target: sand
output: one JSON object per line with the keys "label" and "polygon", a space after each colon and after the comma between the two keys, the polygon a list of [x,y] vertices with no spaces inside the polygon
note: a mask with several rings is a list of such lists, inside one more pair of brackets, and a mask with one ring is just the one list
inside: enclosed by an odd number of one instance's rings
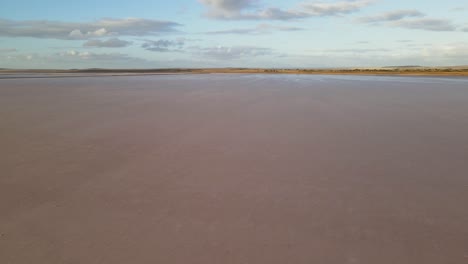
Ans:
{"label": "sand", "polygon": [[87,263],[150,263],[179,264],[200,263],[266,264],[303,263],[337,264],[344,263],[378,264],[468,264],[468,78],[272,75],[216,75],[185,75],[78,78],[2,79],[0,85],[0,263],[23,264]]}

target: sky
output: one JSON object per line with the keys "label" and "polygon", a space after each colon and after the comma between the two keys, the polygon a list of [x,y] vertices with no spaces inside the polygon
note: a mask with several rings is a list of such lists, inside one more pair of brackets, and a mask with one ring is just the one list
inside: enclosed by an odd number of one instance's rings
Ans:
{"label": "sky", "polygon": [[254,0],[140,0],[136,1],[110,0],[93,1],[89,0],[74,1],[44,0],[40,1],[24,0],[4,0],[0,9],[0,68],[35,68],[58,69],[93,68],[176,68],[239,67],[291,68],[358,67],[373,67],[405,65],[439,66],[468,65],[468,0],[325,0],[321,1],[309,0],[274,1]]}

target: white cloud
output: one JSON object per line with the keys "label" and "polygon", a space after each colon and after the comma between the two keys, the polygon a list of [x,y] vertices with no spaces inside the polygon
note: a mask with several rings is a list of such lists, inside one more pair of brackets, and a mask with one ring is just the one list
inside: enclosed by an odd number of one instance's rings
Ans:
{"label": "white cloud", "polygon": [[370,23],[374,23],[400,20],[409,17],[421,17],[426,15],[417,10],[396,10],[394,11],[387,12],[373,16],[363,17],[358,20],[361,22]]}
{"label": "white cloud", "polygon": [[85,47],[101,47],[116,48],[125,47],[129,46],[132,42],[123,40],[116,38],[112,38],[105,40],[93,39],[89,40],[82,45]]}
{"label": "white cloud", "polygon": [[200,0],[198,1],[208,7],[208,11],[207,15],[211,17],[230,17],[238,15],[241,11],[252,6],[255,1],[249,0]]}
{"label": "white cloud", "polygon": [[40,20],[32,20],[18,21],[14,20],[0,19],[0,37],[26,37],[39,38],[62,39],[86,39],[113,35],[130,36],[136,36],[153,35],[168,32],[174,32],[180,24],[174,22],[137,18],[113,19],[109,18],[88,22],[71,22]]}
{"label": "white cloud", "polygon": [[343,14],[347,14],[355,12],[366,6],[370,5],[373,1],[363,0],[357,1],[344,1],[331,3],[327,2],[306,2],[302,3],[303,8],[305,9],[307,13],[313,16],[329,16]]}
{"label": "white cloud", "polygon": [[332,2],[310,1],[305,1],[299,4],[299,6],[291,9],[282,9],[274,7],[269,7],[262,9],[254,9],[255,5],[258,1],[252,1],[244,0],[240,1],[228,0],[198,0],[207,7],[207,11],[206,16],[219,19],[246,20],[286,20],[322,16],[334,16],[347,14],[359,11],[361,9],[371,4],[374,1],[368,0],[357,0]]}
{"label": "white cloud", "polygon": [[0,48],[0,53],[8,53],[17,52],[17,49],[13,48]]}
{"label": "white cloud", "polygon": [[424,19],[419,19],[403,20],[395,21],[389,24],[392,26],[400,27],[410,29],[416,29],[432,31],[455,31],[456,27],[450,20],[442,19],[422,18]]}
{"label": "white cloud", "polygon": [[299,27],[285,26],[280,26],[265,24],[260,24],[255,27],[245,28],[238,28],[225,30],[215,31],[206,32],[206,34],[216,35],[225,34],[239,34],[252,35],[267,34],[272,32],[273,31],[300,31],[305,29]]}
{"label": "white cloud", "polygon": [[355,48],[353,49],[330,49],[324,50],[321,52],[330,53],[365,53],[384,52],[390,52],[393,50],[381,48]]}
{"label": "white cloud", "polygon": [[4,56],[0,56],[0,60],[8,62],[8,67],[27,68],[133,68],[153,67],[155,63],[151,61],[144,59],[128,56],[130,55],[119,53],[98,53],[86,51],[69,50],[63,52],[48,54],[26,53],[21,53],[11,54]]}
{"label": "white cloud", "polygon": [[268,48],[257,47],[253,46],[217,46],[215,47],[192,47],[192,52],[197,55],[199,55],[205,58],[210,58],[220,60],[229,60],[234,59],[249,58],[268,55],[274,54],[272,50]]}
{"label": "white cloud", "polygon": [[452,8],[448,11],[455,12],[462,12],[468,10],[468,8],[464,7],[456,7]]}
{"label": "white cloud", "polygon": [[57,56],[66,59],[73,59],[86,60],[103,61],[107,61],[124,60],[135,59],[126,54],[118,53],[97,53],[86,51],[67,50],[69,51],[67,51],[61,52],[54,55],[50,55],[49,57],[52,58]]}
{"label": "white cloud", "polygon": [[146,50],[150,51],[159,52],[183,52],[182,48],[185,44],[186,39],[182,38],[174,40],[159,39],[161,40],[145,40],[145,42],[140,46]]}
{"label": "white cloud", "polygon": [[[453,24],[453,22],[447,19],[442,19],[432,18],[426,17],[426,14],[416,10],[398,10],[394,11],[387,12],[373,16],[362,17],[356,20],[359,22],[374,25],[378,25],[380,24],[393,27],[397,27],[411,29],[415,29],[431,31],[457,31],[457,26]],[[424,17],[422,18],[414,18],[416,17]]]}
{"label": "white cloud", "polygon": [[85,33],[81,32],[81,30],[80,29],[76,29],[71,31],[68,36],[72,39],[86,39],[96,37],[101,37],[105,36],[109,34],[105,28],[101,28],[94,31],[89,31]]}
{"label": "white cloud", "polygon": [[460,42],[458,43],[450,43],[442,45],[433,45],[429,47],[423,49],[422,54],[425,57],[429,59],[432,58],[448,60],[455,59],[461,60],[465,60],[465,65],[468,58],[468,43]]}

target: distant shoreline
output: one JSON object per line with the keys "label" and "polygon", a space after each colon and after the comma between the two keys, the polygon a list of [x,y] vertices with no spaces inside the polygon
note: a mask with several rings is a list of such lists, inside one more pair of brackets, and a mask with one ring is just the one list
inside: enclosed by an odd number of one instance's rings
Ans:
{"label": "distant shoreline", "polygon": [[[20,76],[8,77],[8,79],[15,78],[37,78],[80,77],[101,76],[122,76],[155,75],[178,74],[199,74],[222,73],[262,74],[301,74],[324,75],[373,75],[406,76],[468,76],[468,66],[460,66],[456,67],[394,67],[372,68],[347,68],[325,69],[275,69],[253,68],[216,68],[194,69],[125,69],[80,69],[64,70],[42,69],[0,69],[0,78],[5,79],[1,77],[2,75],[21,74],[45,74],[54,76],[32,76],[24,77]],[[87,74],[82,76],[76,74]]]}

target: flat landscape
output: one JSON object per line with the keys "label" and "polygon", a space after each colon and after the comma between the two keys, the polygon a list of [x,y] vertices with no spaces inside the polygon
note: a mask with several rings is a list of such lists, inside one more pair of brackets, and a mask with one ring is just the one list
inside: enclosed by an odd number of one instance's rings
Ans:
{"label": "flat landscape", "polygon": [[28,75],[4,72],[0,79],[0,263],[23,264],[96,263],[227,264],[340,264],[468,264],[468,77],[263,74],[177,74],[138,76],[92,76],[86,73],[66,78],[38,73]]}
{"label": "flat landscape", "polygon": [[18,69],[0,69],[0,79],[5,78],[14,78],[30,76],[41,77],[87,76],[98,76],[145,75],[176,74],[198,74],[221,73],[256,74],[296,74],[319,75],[384,75],[397,76],[401,75],[406,76],[468,76],[468,66],[436,67],[408,66],[390,66],[388,67],[366,68],[303,68],[299,69],[283,68],[194,68],[178,68],[156,69],[111,69],[101,68],[53,70],[43,69],[36,70]]}

